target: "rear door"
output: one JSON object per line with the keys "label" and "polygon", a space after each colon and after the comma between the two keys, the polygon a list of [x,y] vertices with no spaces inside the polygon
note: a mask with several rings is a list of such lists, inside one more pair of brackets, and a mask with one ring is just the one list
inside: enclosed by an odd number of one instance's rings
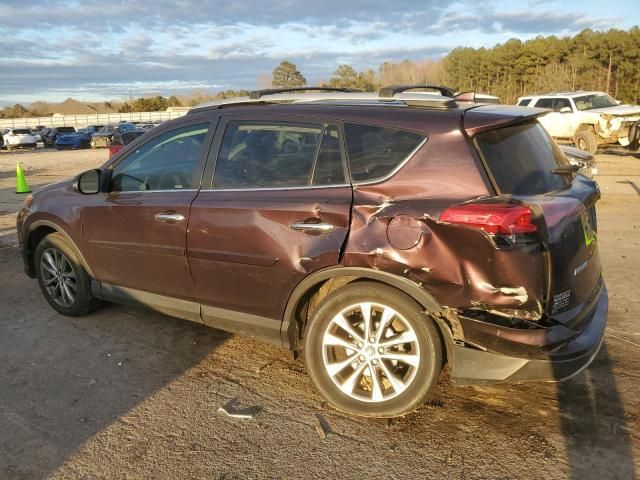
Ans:
{"label": "rear door", "polygon": [[338,264],[341,250],[348,232],[353,190],[347,180],[340,126],[335,122],[281,117],[268,119],[240,116],[222,119],[215,141],[217,154],[208,165],[203,188],[192,204],[187,239],[188,259],[205,323],[230,331],[248,334],[269,340],[278,338],[286,302],[292,290],[304,277],[317,270]]}
{"label": "rear door", "polygon": [[526,122],[478,134],[475,140],[498,192],[533,207],[538,213],[543,226],[541,234],[548,255],[547,313],[559,319],[573,319],[576,315],[561,315],[574,309],[574,313],[587,305],[597,292],[600,286],[601,268],[597,245],[597,231],[595,206],[600,194],[596,183],[581,175],[560,175],[551,170],[568,166],[567,160],[553,141],[535,120]]}

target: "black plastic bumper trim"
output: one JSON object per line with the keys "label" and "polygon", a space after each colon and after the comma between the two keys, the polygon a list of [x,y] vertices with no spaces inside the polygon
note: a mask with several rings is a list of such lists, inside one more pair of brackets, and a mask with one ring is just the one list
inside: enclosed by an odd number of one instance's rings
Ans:
{"label": "black plastic bumper trim", "polygon": [[555,382],[567,379],[579,373],[590,365],[599,351],[603,341],[608,312],[608,293],[605,285],[603,284],[595,311],[589,323],[580,334],[560,349],[551,353],[544,359],[530,359],[498,354],[458,345],[454,346],[453,354],[452,379],[457,385],[478,384],[488,384],[506,382],[520,383],[538,381],[544,381]]}

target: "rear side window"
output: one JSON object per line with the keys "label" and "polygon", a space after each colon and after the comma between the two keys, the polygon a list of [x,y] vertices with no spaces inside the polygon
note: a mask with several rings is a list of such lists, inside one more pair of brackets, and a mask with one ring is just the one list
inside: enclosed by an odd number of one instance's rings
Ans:
{"label": "rear side window", "polygon": [[334,126],[329,126],[325,128],[315,165],[311,185],[315,186],[330,185],[338,185],[346,183],[338,136],[338,129]]}
{"label": "rear side window", "polygon": [[542,194],[562,189],[568,185],[570,177],[551,173],[554,168],[566,165],[567,161],[555,143],[539,123],[535,121],[519,125],[494,130],[477,135],[476,143],[501,193],[517,195],[531,195]]}
{"label": "rear side window", "polygon": [[227,189],[286,188],[345,184],[345,179],[338,139],[338,129],[334,126],[287,123],[265,123],[238,121],[230,121],[226,128],[216,165],[213,184],[214,190]]}
{"label": "rear side window", "polygon": [[344,125],[346,139],[347,151],[351,173],[353,181],[368,181],[377,180],[387,175],[400,165],[424,141],[425,137],[417,133],[391,128],[369,125],[346,123]]}

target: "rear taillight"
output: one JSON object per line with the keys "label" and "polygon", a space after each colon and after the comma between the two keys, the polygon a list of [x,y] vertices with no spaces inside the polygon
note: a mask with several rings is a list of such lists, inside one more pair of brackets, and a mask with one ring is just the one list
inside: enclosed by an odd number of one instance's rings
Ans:
{"label": "rear taillight", "polygon": [[123,147],[122,145],[111,145],[108,147],[109,153],[109,157],[111,157],[118,153]]}
{"label": "rear taillight", "polygon": [[453,206],[444,210],[440,217],[441,222],[459,224],[480,229],[490,234],[497,235],[509,235],[532,234],[537,232],[537,227],[532,221],[532,212],[530,208],[520,205],[512,204],[470,203]]}

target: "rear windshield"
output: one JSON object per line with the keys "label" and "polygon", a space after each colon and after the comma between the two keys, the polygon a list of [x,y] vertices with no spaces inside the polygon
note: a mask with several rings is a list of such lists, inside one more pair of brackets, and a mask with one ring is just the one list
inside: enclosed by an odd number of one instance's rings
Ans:
{"label": "rear windshield", "polygon": [[57,129],[58,133],[70,133],[75,132],[75,128],[73,127],[60,127]]}
{"label": "rear windshield", "polygon": [[565,157],[548,134],[538,122],[534,121],[514,126],[494,130],[480,134],[476,138],[476,142],[498,187],[503,194],[523,195],[531,195],[542,194],[562,189],[568,185],[571,177],[550,173],[553,169],[567,164]]}

